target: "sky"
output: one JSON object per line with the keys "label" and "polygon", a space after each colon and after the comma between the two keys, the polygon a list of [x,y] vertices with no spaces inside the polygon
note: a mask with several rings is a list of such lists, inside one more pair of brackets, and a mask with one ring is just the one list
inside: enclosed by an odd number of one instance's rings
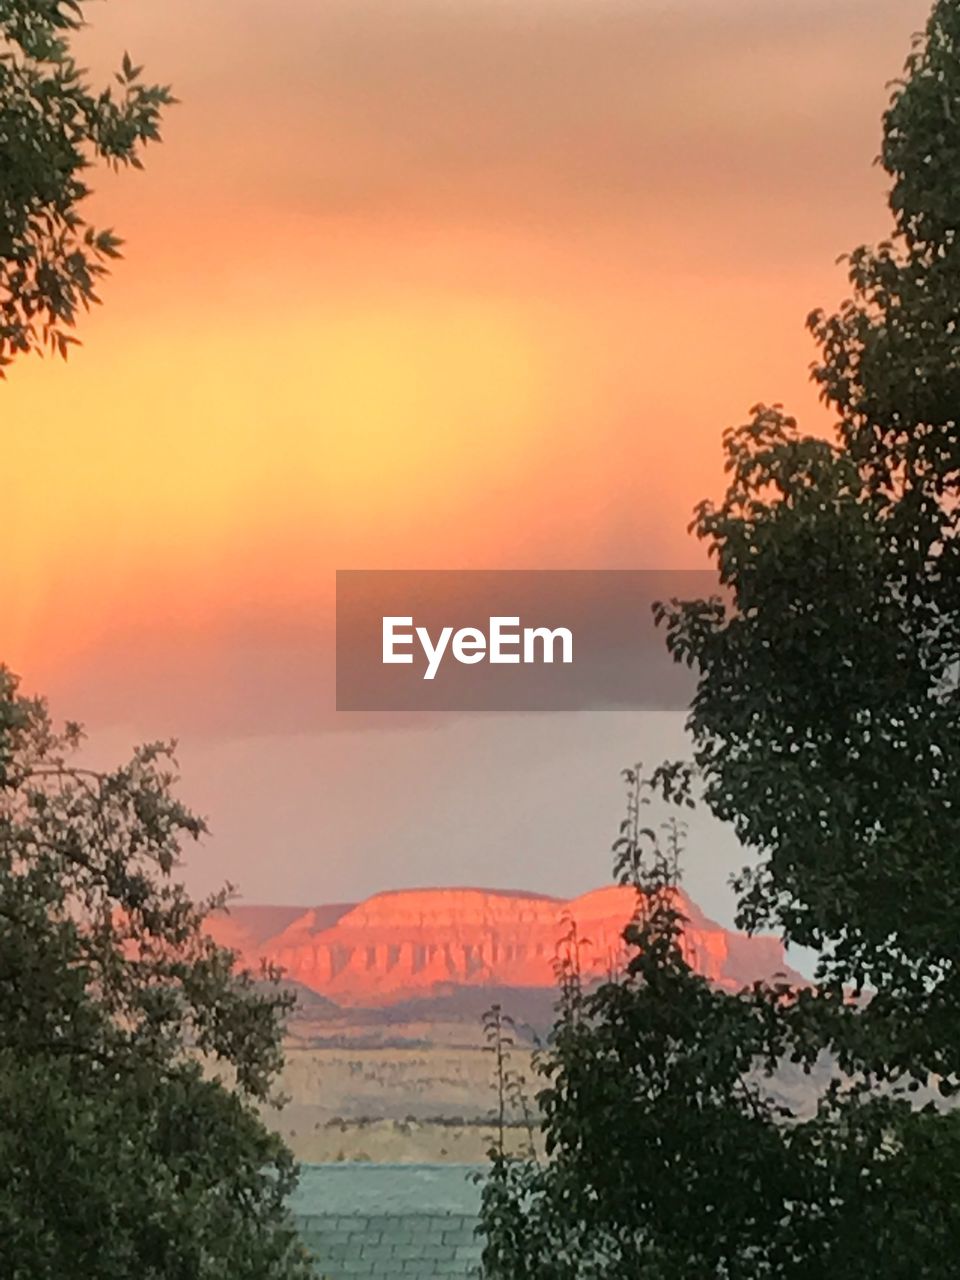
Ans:
{"label": "sky", "polygon": [[[622,802],[619,768],[685,751],[682,717],[660,713],[366,719],[333,711],[333,581],[336,568],[683,568],[705,563],[687,528],[695,502],[722,492],[721,432],[759,402],[784,402],[811,431],[831,426],[808,381],[807,312],[844,297],[840,253],[885,234],[884,175],[874,164],[888,88],[928,7],[917,0],[284,0],[117,0],[89,5],[81,60],[103,78],[127,49],[180,98],[142,174],[97,172],[90,217],[124,236],[126,249],[68,364],[23,360],[0,388],[6,545],[0,561],[0,656],[62,716],[84,720],[94,760],[119,760],[136,741],[177,736],[185,797],[210,819],[211,838],[186,861],[187,880],[200,893],[230,879],[250,901],[315,904],[413,885],[478,884],[572,894],[604,882]],[[743,858],[730,834],[699,817],[691,828],[687,885],[704,909],[727,923],[733,909],[726,878]]]}

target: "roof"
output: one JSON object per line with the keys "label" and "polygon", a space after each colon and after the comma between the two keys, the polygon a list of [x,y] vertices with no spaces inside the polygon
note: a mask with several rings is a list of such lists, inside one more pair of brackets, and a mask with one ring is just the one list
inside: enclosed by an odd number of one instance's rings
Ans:
{"label": "roof", "polygon": [[439,1280],[479,1276],[481,1244],[476,1235],[481,1189],[474,1179],[477,1166],[346,1163],[302,1166],[300,1184],[290,1204],[304,1242],[315,1258],[318,1275],[327,1280],[368,1277],[380,1280]]}

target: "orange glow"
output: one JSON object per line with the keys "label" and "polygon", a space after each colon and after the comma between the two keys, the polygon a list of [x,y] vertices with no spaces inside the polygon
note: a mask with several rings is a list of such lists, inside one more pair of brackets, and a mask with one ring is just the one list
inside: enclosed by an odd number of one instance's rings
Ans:
{"label": "orange glow", "polygon": [[[579,969],[585,982],[603,978],[623,967],[630,953],[623,940],[623,931],[636,912],[636,894],[631,888],[610,886],[570,900],[475,889],[418,889],[378,894],[355,906],[312,908],[288,921],[274,908],[243,907],[238,915],[212,916],[206,929],[219,943],[235,948],[243,964],[256,971],[264,959],[282,968],[291,979],[344,1005],[377,1006],[434,994],[445,985],[556,989],[556,959],[564,954],[571,924],[576,925]],[[738,937],[711,921],[681,892],[677,905],[688,921],[684,931],[684,952],[694,968],[719,986],[735,991],[787,969],[781,942],[771,937]]]}
{"label": "orange glow", "polygon": [[[884,91],[924,5],[877,0],[888,21],[861,7],[811,4],[802,30],[751,0],[736,0],[709,23],[696,5],[648,15],[644,7],[517,0],[514,6],[361,3],[291,3],[282,25],[248,2],[230,6],[218,30],[184,0],[98,6],[84,49],[100,75],[127,46],[182,96],[143,174],[98,175],[94,211],[127,238],[127,250],[69,365],[23,362],[3,387],[3,508],[9,535],[0,564],[0,653],[35,686],[113,683],[121,649],[189,645],[210,655],[252,617],[263,662],[275,636],[304,620],[325,626],[335,567],[684,566],[702,562],[684,531],[692,505],[720,484],[719,432],[759,399],[784,399],[818,430],[826,424],[804,375],[811,352],[801,326],[808,307],[838,296],[835,252],[884,228],[878,178],[870,169]],[[759,78],[739,75],[737,59],[760,58]]]}

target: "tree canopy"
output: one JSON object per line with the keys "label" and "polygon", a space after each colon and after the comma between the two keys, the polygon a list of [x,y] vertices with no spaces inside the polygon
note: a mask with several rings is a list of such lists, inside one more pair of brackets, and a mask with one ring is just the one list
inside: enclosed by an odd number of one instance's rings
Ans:
{"label": "tree canopy", "polygon": [[882,1044],[888,1069],[936,1078],[947,1091],[960,1080],[960,943],[954,923],[960,904],[960,434],[960,248],[956,233],[960,223],[960,3],[938,0],[886,113],[882,161],[891,178],[892,237],[876,249],[861,247],[848,258],[852,296],[833,316],[814,311],[809,322],[821,353],[813,372],[826,400],[839,414],[834,441],[805,436],[780,408],[759,408],[749,423],[724,437],[729,486],[721,503],[700,505],[694,527],[715,558],[729,600],[676,603],[665,611],[668,641],[676,656],[695,665],[700,677],[689,722],[705,801],[757,857],[738,882],[741,921],[749,927],[775,926],[789,941],[819,949],[822,985],[874,991],[863,1018],[878,1034],[861,1042]]}
{"label": "tree canopy", "polygon": [[[727,490],[719,502],[700,504],[692,527],[717,563],[722,592],[712,599],[668,602],[658,608],[669,648],[698,674],[689,720],[693,757],[653,771],[650,789],[668,804],[701,803],[735,830],[752,859],[735,881],[740,927],[770,930],[819,954],[815,984],[759,986],[735,996],[711,989],[688,968],[673,896],[679,870],[664,862],[654,830],[627,825],[627,853],[639,894],[638,919],[626,932],[635,952],[627,974],[587,993],[565,984],[557,1028],[540,1064],[547,1083],[539,1098],[550,1157],[543,1166],[496,1151],[484,1209],[488,1264],[494,1276],[777,1277],[952,1277],[960,1234],[960,1113],[948,1104],[960,1085],[960,432],[960,2],[938,0],[895,88],[885,117],[881,161],[890,178],[891,237],[848,255],[850,298],[833,314],[815,310],[808,322],[819,351],[812,375],[838,418],[832,439],[804,434],[781,405],[755,407],[747,424],[724,433]],[[811,1114],[772,1106],[770,1083],[783,1062],[824,1075]],[[565,1242],[551,1261],[550,1238]]]}
{"label": "tree canopy", "polygon": [[[682,825],[675,816],[660,830],[640,819],[646,805],[661,795],[665,779],[628,770],[631,804],[615,847],[620,878],[638,889],[636,917],[624,932],[630,955],[625,970],[590,990],[581,983],[578,953],[590,940],[569,936],[559,958],[560,996],[557,1022],[536,1063],[541,1085],[537,1098],[545,1157],[538,1158],[531,1144],[511,1152],[501,1124],[481,1194],[485,1273],[496,1280],[802,1280],[810,1276],[843,1276],[856,1280],[945,1280],[953,1274],[956,1242],[960,1237],[960,1114],[912,1106],[908,1098],[822,1064],[804,1109],[778,1090],[775,1072],[790,1060],[812,1069],[821,1049],[818,1037],[797,1032],[818,993],[776,980],[736,994],[721,990],[695,971],[686,947],[678,883]],[[508,1101],[516,1096],[517,1080],[501,1065]]]}
{"label": "tree canopy", "polygon": [[0,373],[18,354],[49,349],[64,356],[76,339],[71,333],[80,311],[99,300],[95,289],[110,260],[119,256],[121,241],[110,229],[97,229],[85,220],[82,204],[90,193],[86,174],[97,160],[112,166],[142,167],[142,145],[159,139],[161,111],[174,100],[168,87],[142,82],[142,70],[125,54],[112,86],[99,90],[90,86],[71,53],[70,38],[84,22],[81,0],[0,0]]}
{"label": "tree canopy", "polygon": [[170,745],[144,746],[127,765],[110,772],[91,771],[75,760],[80,735],[76,725],[57,732],[42,701],[20,697],[14,679],[0,668],[0,1225],[5,1273],[17,1280],[70,1277],[86,1280],[126,1280],[133,1275],[165,1280],[264,1280],[308,1275],[283,1202],[295,1178],[291,1156],[259,1117],[281,1059],[282,1016],[289,1003],[270,982],[234,969],[234,955],[212,943],[202,923],[224,896],[194,903],[176,877],[181,844],[200,836],[204,825],[175,798]]}
{"label": "tree canopy", "polygon": [[[203,929],[207,915],[225,903],[225,894],[195,903],[177,878],[181,846],[203,834],[204,824],[176,799],[172,745],[149,744],[118,770],[96,771],[80,763],[78,725],[56,729],[42,700],[21,697],[16,679],[0,665],[0,1246],[3,1274],[15,1280],[296,1280],[311,1274],[285,1205],[296,1176],[291,1155],[260,1117],[282,1061],[281,1036],[289,1002],[276,985],[277,974],[236,971],[234,954],[215,945]],[[18,354],[49,349],[65,356],[79,311],[97,300],[95,286],[121,244],[111,231],[94,229],[83,217],[87,171],[95,162],[140,167],[141,145],[159,138],[160,111],[174,100],[166,87],[142,83],[140,70],[125,54],[114,87],[92,90],[70,52],[70,38],[83,22],[79,0],[0,0],[0,372]]]}

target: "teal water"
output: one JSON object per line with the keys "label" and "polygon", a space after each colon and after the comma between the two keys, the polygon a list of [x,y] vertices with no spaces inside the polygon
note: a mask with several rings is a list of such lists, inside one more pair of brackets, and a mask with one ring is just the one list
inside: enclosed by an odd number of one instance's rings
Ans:
{"label": "teal water", "polygon": [[480,1186],[470,1177],[486,1166],[447,1164],[377,1164],[362,1162],[301,1165],[300,1185],[289,1203],[295,1216],[318,1214],[362,1215],[366,1214],[447,1213],[474,1216],[479,1212]]}

